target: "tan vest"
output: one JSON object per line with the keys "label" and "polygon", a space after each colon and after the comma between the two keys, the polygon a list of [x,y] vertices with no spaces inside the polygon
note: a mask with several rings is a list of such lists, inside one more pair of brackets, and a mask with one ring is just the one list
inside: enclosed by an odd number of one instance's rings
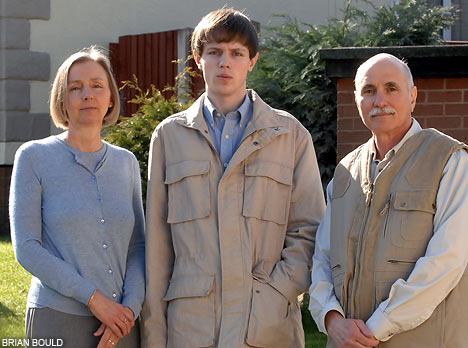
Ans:
{"label": "tan vest", "polygon": [[[436,209],[436,198],[444,167],[452,154],[456,151],[467,146],[433,129],[426,129],[409,138],[382,172],[377,175],[374,184],[370,178],[371,153],[371,140],[344,158],[336,168],[331,202],[332,206],[331,225],[331,265],[335,293],[348,318],[367,320],[381,303],[388,298],[391,285],[399,278],[407,279],[417,260],[424,255],[427,245],[433,234],[433,219]],[[468,347],[468,322],[465,317],[468,312],[468,277],[466,271],[458,285],[436,309],[428,320],[414,329],[397,334],[387,341],[380,344],[379,348],[417,348]],[[334,346],[329,342],[328,347]]]}

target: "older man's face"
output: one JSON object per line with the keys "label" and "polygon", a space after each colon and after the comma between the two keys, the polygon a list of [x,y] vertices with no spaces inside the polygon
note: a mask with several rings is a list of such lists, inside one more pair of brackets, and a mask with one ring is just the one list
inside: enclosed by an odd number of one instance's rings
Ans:
{"label": "older man's face", "polygon": [[376,137],[389,137],[394,139],[403,137],[411,125],[411,114],[414,110],[417,93],[416,87],[409,87],[409,79],[401,63],[393,59],[387,58],[381,58],[368,67],[361,76],[360,81],[356,81],[355,100],[362,120],[366,127],[371,130]]}

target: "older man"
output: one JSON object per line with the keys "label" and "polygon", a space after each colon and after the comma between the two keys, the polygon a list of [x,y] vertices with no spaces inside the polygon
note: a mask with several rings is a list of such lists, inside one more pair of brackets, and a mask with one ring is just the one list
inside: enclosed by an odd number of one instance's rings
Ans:
{"label": "older man", "polygon": [[411,115],[415,107],[417,92],[409,69],[404,62],[389,54],[378,54],[368,60],[358,69],[355,80],[355,99],[363,124],[372,131],[372,138],[344,158],[337,167],[334,177],[327,190],[328,204],[326,215],[319,228],[315,251],[310,292],[310,310],[320,330],[328,334],[328,347],[456,348],[468,346],[468,325],[464,317],[468,311],[468,279],[466,270],[468,258],[468,234],[465,230],[468,225],[468,181],[465,177],[468,170],[467,146],[433,129],[423,129]]}

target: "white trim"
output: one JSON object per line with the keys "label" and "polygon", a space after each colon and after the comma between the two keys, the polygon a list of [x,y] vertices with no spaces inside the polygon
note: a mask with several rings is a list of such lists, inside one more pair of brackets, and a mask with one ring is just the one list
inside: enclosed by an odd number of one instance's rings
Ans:
{"label": "white trim", "polygon": [[[443,32],[443,39],[446,41],[450,41],[452,38],[452,28],[448,28],[450,29],[444,29]],[[442,3],[443,6],[450,6],[452,3],[452,1],[450,0],[443,0]]]}

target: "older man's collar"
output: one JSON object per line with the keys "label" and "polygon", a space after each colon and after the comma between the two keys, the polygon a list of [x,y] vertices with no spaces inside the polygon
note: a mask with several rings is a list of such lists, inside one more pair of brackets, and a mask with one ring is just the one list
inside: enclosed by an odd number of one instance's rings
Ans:
{"label": "older man's collar", "polygon": [[[391,155],[395,154],[410,137],[418,133],[422,130],[421,126],[415,118],[412,118],[412,124],[411,126],[399,143],[398,143],[386,154],[385,158],[387,158]],[[376,146],[375,143],[375,138],[373,142],[372,140],[371,149],[371,154],[373,159],[375,159],[377,152]]]}

